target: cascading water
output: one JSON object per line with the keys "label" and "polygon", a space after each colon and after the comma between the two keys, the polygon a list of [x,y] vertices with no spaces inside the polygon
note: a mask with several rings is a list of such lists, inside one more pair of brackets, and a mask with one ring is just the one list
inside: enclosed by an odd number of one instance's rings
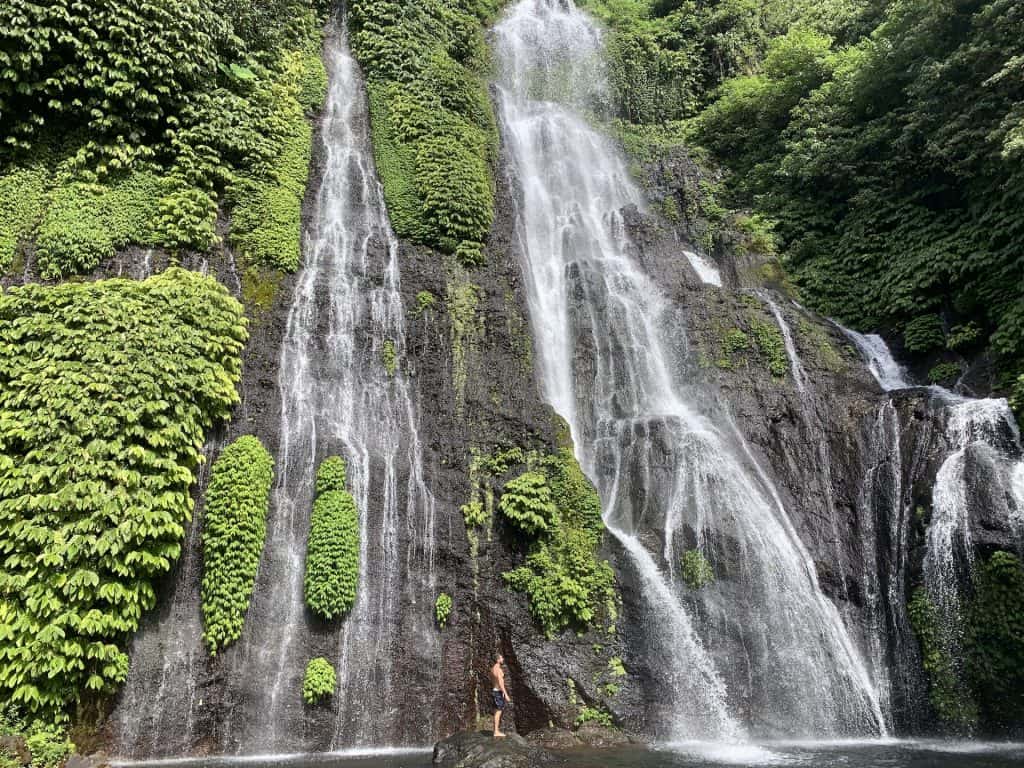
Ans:
{"label": "cascading water", "polygon": [[[937,472],[932,490],[932,508],[926,535],[926,551],[923,564],[924,586],[941,619],[939,628],[943,644],[954,659],[959,657],[962,623],[960,599],[963,585],[969,578],[975,550],[971,538],[971,519],[980,505],[989,507],[988,513],[997,519],[1007,520],[1020,538],[1024,531],[1024,495],[1020,488],[1020,478],[1024,476],[1024,452],[1013,414],[1005,399],[969,399],[937,386],[928,387],[932,406],[945,416],[946,455]],[[895,360],[883,339],[876,335],[864,335],[839,326],[858,348],[881,387],[888,392],[912,387],[905,372]],[[905,584],[901,583],[898,592],[889,595],[893,611],[901,610],[907,599]],[[906,522],[901,522],[901,529],[892,531],[892,539],[905,548]],[[904,574],[906,570],[905,552],[901,550],[895,573]],[[905,502],[892,519],[904,521],[907,507]],[[899,630],[900,617],[894,615],[894,629]],[[892,407],[890,399],[883,408],[882,414]],[[907,633],[896,631],[893,636],[898,639]]]}
{"label": "cascading water", "polygon": [[[326,55],[330,86],[321,127],[323,173],[305,246],[305,264],[297,279],[279,360],[281,415],[273,494],[264,554],[242,639],[219,657],[219,750],[240,753],[294,752],[315,749],[428,743],[435,736],[432,719],[439,680],[439,645],[432,612],[436,588],[434,499],[425,486],[416,404],[404,372],[404,314],[399,282],[398,246],[387,219],[370,149],[366,101],[359,73],[342,33],[329,36]],[[340,454],[348,461],[348,485],[359,509],[361,534],[359,585],[353,611],[340,624],[315,621],[304,608],[302,583],[316,469],[324,457]],[[156,697],[156,715],[149,720],[160,744],[121,744],[124,755],[188,754],[197,738],[181,714],[182,689],[203,675],[194,659],[205,660],[194,596],[189,625],[161,627],[159,645],[169,642],[191,655],[168,676],[171,691],[142,690],[140,697]],[[302,678],[307,661],[324,655],[337,667],[338,687],[331,708],[311,712],[301,701]],[[416,669],[416,687],[396,688],[400,663]],[[403,637],[416,637],[416,643],[399,646]],[[192,542],[187,552],[199,552],[198,542]]]}
{"label": "cascading water", "polygon": [[[201,639],[203,628],[199,605],[202,551],[200,539],[203,521],[201,505],[187,530],[186,538],[182,545],[182,557],[176,568],[173,590],[167,601],[166,615],[161,615],[158,626],[146,628],[136,635],[132,645],[130,674],[113,721],[121,753],[130,756],[150,755],[164,749],[185,749],[189,746],[183,738],[180,743],[167,744],[168,735],[160,730],[169,722],[177,723],[182,734],[192,734],[202,701],[199,689],[200,676],[196,673],[201,667],[205,651]],[[197,486],[206,487],[212,460],[222,448],[222,435],[207,442],[203,452],[205,460],[197,473]]]}
{"label": "cascading water", "polygon": [[[301,678],[307,657],[300,655],[307,626],[302,593],[303,562],[317,461],[336,452],[347,458],[350,489],[360,512],[361,541],[358,598],[329,657],[337,664],[339,681],[333,747],[391,743],[396,737],[428,741],[430,706],[413,707],[403,691],[403,725],[398,722],[393,669],[401,631],[416,633],[419,652],[433,661],[437,644],[430,606],[436,580],[434,560],[434,501],[424,484],[416,411],[402,367],[404,356],[404,311],[399,287],[398,246],[388,221],[370,150],[366,104],[358,69],[342,39],[328,43],[329,89],[321,131],[326,161],[306,250],[306,263],[296,286],[279,364],[282,413],[274,504],[253,612],[261,621],[251,622],[234,664],[235,672],[260,680],[256,701],[247,707],[245,751],[280,750],[302,726]],[[432,662],[419,682],[424,705],[432,696]],[[386,348],[397,363],[390,372],[384,361]]]}
{"label": "cascading water", "polygon": [[[524,0],[513,6],[495,29],[502,130],[512,173],[523,191],[518,215],[519,241],[544,396],[571,425],[581,463],[601,492],[607,527],[621,543],[644,599],[646,654],[652,673],[665,678],[667,708],[650,713],[652,727],[662,739],[733,739],[751,735],[819,736],[884,733],[884,720],[871,679],[833,604],[821,593],[814,568],[770,482],[713,393],[696,381],[699,367],[678,345],[683,336],[663,295],[638,266],[619,211],[626,206],[644,204],[619,151],[580,116],[605,101],[600,30],[568,0]],[[715,564],[718,582],[695,593],[683,588],[676,554],[687,547],[703,549]],[[644,543],[660,533],[665,547],[656,557]]]}
{"label": "cascading water", "polygon": [[836,324],[839,329],[852,341],[865,360],[870,370],[882,388],[886,391],[891,391],[908,388],[914,386],[907,380],[905,371],[895,360],[884,340],[876,334],[863,334]]}

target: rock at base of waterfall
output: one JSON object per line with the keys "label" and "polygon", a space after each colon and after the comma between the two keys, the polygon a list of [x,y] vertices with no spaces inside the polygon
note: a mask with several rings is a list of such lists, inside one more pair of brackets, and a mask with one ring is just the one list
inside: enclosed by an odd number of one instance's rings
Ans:
{"label": "rock at base of waterfall", "polygon": [[531,731],[525,738],[528,743],[541,748],[551,750],[563,750],[577,748],[582,744],[571,731],[563,728],[549,727]]}
{"label": "rock at base of waterfall", "polygon": [[461,732],[437,743],[434,748],[433,759],[433,768],[533,768],[537,766],[557,765],[558,761],[556,757],[545,749],[531,744],[518,735],[510,734],[505,739],[496,739],[488,732]]}
{"label": "rock at base of waterfall", "polygon": [[636,742],[619,729],[592,723],[586,723],[578,728],[574,735],[581,746],[593,749],[612,749],[627,746]]}
{"label": "rock at base of waterfall", "polygon": [[106,755],[99,753],[93,755],[85,756],[75,753],[68,757],[62,768],[109,768],[109,760]]}
{"label": "rock at base of waterfall", "polygon": [[13,759],[15,765],[28,766],[31,761],[31,755],[29,751],[25,740],[22,736],[12,735],[0,736],[0,757],[5,757]]}

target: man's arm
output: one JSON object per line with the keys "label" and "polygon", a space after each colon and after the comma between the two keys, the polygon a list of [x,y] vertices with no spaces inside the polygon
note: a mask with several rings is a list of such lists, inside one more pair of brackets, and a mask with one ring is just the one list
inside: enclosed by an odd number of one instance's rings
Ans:
{"label": "man's arm", "polygon": [[512,700],[506,689],[505,684],[505,678],[504,671],[499,669],[499,683],[500,689],[506,701],[511,702]]}

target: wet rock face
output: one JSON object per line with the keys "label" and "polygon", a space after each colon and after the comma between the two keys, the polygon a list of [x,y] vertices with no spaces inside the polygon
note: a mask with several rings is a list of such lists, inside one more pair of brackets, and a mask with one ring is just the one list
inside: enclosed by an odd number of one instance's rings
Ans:
{"label": "wet rock face", "polygon": [[546,750],[531,744],[521,737],[512,734],[503,739],[495,739],[490,733],[472,732],[462,732],[434,745],[433,766],[437,768],[532,768],[542,766],[555,765],[559,762],[556,757]]}

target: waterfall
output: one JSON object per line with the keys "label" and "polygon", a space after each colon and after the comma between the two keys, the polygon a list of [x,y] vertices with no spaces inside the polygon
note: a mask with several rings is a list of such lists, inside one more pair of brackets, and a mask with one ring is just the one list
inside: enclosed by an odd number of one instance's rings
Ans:
{"label": "waterfall", "polygon": [[960,591],[974,561],[971,519],[981,505],[986,505],[1020,534],[1020,517],[1024,509],[1018,490],[1019,477],[1024,473],[1024,455],[1015,419],[1005,399],[966,399],[940,388],[933,388],[933,396],[946,410],[946,437],[950,451],[939,468],[933,489],[931,517],[927,530],[927,547],[923,566],[925,584],[930,598],[939,612],[944,643],[955,656],[960,646],[961,622]]}
{"label": "waterfall", "polygon": [[[194,732],[198,713],[202,706],[199,671],[206,652],[201,639],[203,628],[199,605],[201,575],[203,507],[199,505],[182,544],[182,557],[176,567],[173,589],[155,627],[147,623],[136,635],[131,646],[131,666],[121,699],[112,719],[120,754],[131,756],[145,756],[168,750],[168,754],[179,754],[188,748],[187,738]],[[204,463],[200,465],[196,478],[198,487],[206,487],[212,462],[223,446],[223,436],[219,434],[209,440],[203,450]],[[170,734],[163,730],[169,722],[177,727]]]}
{"label": "waterfall", "polygon": [[780,308],[767,292],[761,292],[761,297],[765,301],[777,322],[783,337],[785,349],[790,363],[791,372],[798,390],[802,395],[806,392],[807,386],[806,374],[795,345],[791,329]]}
{"label": "waterfall", "polygon": [[719,270],[712,260],[689,250],[684,250],[683,253],[694,270],[703,283],[709,285],[716,287],[722,287],[722,278]]}
{"label": "waterfall", "polygon": [[[216,738],[223,753],[285,753],[347,747],[429,743],[434,737],[433,715],[440,681],[440,644],[432,613],[437,587],[435,556],[435,501],[425,485],[416,401],[405,373],[405,322],[398,266],[398,244],[388,221],[370,149],[367,104],[359,71],[342,32],[330,34],[325,52],[330,85],[321,125],[323,171],[304,244],[304,265],[297,277],[279,357],[278,384],[281,406],[273,488],[264,553],[242,638],[212,663],[217,675]],[[359,509],[361,536],[359,582],[355,606],[343,620],[325,624],[311,615],[304,606],[303,577],[316,470],[323,458],[337,453],[348,461],[348,485]],[[175,663],[168,688],[140,690],[139,699],[154,698],[157,714],[147,722],[158,744],[126,744],[124,751],[139,756],[187,754],[212,728],[197,734],[182,711],[185,689],[204,674],[194,661]],[[152,665],[152,656],[170,646],[208,663],[199,635],[197,574],[181,569],[190,589],[189,624],[172,616],[162,623],[152,650],[136,654],[132,664]],[[325,655],[337,668],[338,686],[331,706],[310,710],[301,699],[302,678],[308,660]],[[197,557],[198,541],[191,541],[186,564]],[[412,687],[400,683],[408,675],[417,681]],[[394,371],[383,361],[394,352]]]}
{"label": "waterfall", "polygon": [[889,391],[909,388],[915,386],[907,380],[905,370],[896,362],[884,340],[876,334],[862,334],[835,323],[837,327],[852,341],[867,363],[870,371],[883,389]]}
{"label": "waterfall", "polygon": [[[630,179],[623,155],[583,117],[607,104],[600,29],[568,0],[523,0],[512,7],[495,29],[501,126],[511,171],[523,192],[517,213],[518,239],[544,396],[571,425],[581,464],[599,489],[608,530],[622,545],[627,571],[634,572],[644,603],[643,649],[653,674],[666,679],[666,706],[650,712],[651,727],[662,739],[736,739],[751,735],[819,736],[884,733],[884,719],[871,679],[834,605],[820,591],[815,570],[768,475],[734,427],[727,408],[698,378],[699,367],[685,349],[685,335],[674,309],[640,267],[619,211],[628,206],[643,207],[643,196]],[[719,580],[695,593],[683,585],[676,552],[699,546],[713,563]],[[653,555],[646,542],[663,531],[664,551]]]}
{"label": "waterfall", "polygon": [[[359,71],[343,39],[330,40],[326,53],[330,83],[321,131],[325,162],[305,249],[306,262],[296,285],[279,364],[282,411],[273,510],[252,615],[237,661],[234,671],[259,680],[255,705],[246,708],[250,738],[240,747],[247,752],[289,745],[302,724],[301,678],[308,655],[300,656],[307,627],[302,591],[303,565],[316,468],[323,457],[339,452],[348,462],[349,486],[360,513],[361,542],[357,601],[328,657],[337,665],[339,679],[332,747],[389,744],[398,735],[429,739],[429,718],[438,643],[432,620],[432,603],[436,580],[434,557],[434,501],[424,482],[416,409],[404,371],[404,312],[399,286],[398,245],[388,221],[370,150],[366,101]],[[415,633],[419,652],[430,661],[410,702],[406,689],[397,690],[393,666],[402,632]],[[396,366],[391,374],[384,365],[385,346],[393,347]],[[407,724],[399,725],[398,701]]]}
{"label": "waterfall", "polygon": [[[1024,452],[1014,416],[1006,399],[969,399],[935,385],[928,388],[931,406],[945,417],[945,455],[936,474],[932,490],[932,510],[926,533],[926,547],[923,565],[924,586],[940,617],[940,632],[943,644],[954,659],[959,657],[962,630],[961,597],[963,584],[970,580],[975,551],[972,535],[972,519],[984,510],[992,519],[1005,521],[1020,540],[1024,535]],[[858,348],[881,387],[888,392],[910,387],[903,369],[895,360],[884,341],[878,335],[864,335],[839,326]],[[902,528],[891,531],[891,540],[901,548],[897,559],[891,560],[896,574],[905,574],[906,505],[893,518]],[[889,596],[896,638],[905,637],[903,613],[907,598],[905,583]],[[892,409],[892,400],[887,400],[879,418]]]}

